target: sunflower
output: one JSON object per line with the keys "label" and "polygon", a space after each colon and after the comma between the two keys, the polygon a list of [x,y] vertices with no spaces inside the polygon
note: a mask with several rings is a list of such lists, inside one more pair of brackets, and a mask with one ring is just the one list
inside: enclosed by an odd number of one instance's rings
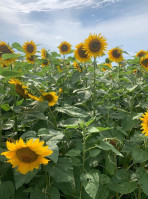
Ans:
{"label": "sunflower", "polygon": [[46,59],[47,57],[47,52],[45,48],[42,48],[41,51],[41,57],[42,59]]}
{"label": "sunflower", "polygon": [[61,54],[66,55],[64,54],[69,54],[71,50],[71,44],[65,41],[61,42],[61,43],[58,47]]}
{"label": "sunflower", "polygon": [[148,54],[144,57],[142,57],[140,62],[141,66],[147,70],[148,72]]}
{"label": "sunflower", "polygon": [[42,101],[47,100],[48,101],[48,105],[50,106],[54,106],[57,102],[58,101],[58,97],[56,93],[54,92],[50,92],[48,93],[44,92],[46,93],[42,92],[42,96],[40,96],[39,101]]}
{"label": "sunflower", "polygon": [[28,90],[28,87],[23,85],[25,83],[19,81],[21,80],[18,79],[12,78],[8,81],[10,84],[14,84],[16,89],[17,94],[19,94],[22,98],[26,99],[29,98],[29,94],[27,88]]}
{"label": "sunflower", "polygon": [[82,70],[79,64],[75,61],[73,63],[74,68],[78,70],[80,72],[82,72]]}
{"label": "sunflower", "polygon": [[146,55],[147,53],[148,55],[148,52],[143,50],[139,50],[141,51],[137,52],[136,57],[139,57],[140,58]]}
{"label": "sunflower", "polygon": [[[14,54],[14,51],[4,42],[0,42],[0,61],[2,61],[2,55],[6,53]],[[3,60],[3,64],[6,65],[8,65],[12,63],[17,59],[15,58],[10,58],[12,59],[7,59]]]}
{"label": "sunflower", "polygon": [[48,146],[42,146],[44,145],[44,141],[40,142],[38,138],[34,141],[33,139],[28,140],[26,144],[20,137],[20,139],[15,142],[17,143],[12,143],[8,141],[6,143],[8,151],[1,153],[1,155],[3,155],[8,159],[7,162],[11,163],[13,168],[16,167],[17,167],[17,169],[20,173],[25,174],[29,172],[29,171],[33,171],[34,168],[38,169],[40,164],[44,164],[45,165],[47,164],[49,160],[44,157],[52,154],[53,152],[52,150],[48,149]]}
{"label": "sunflower", "polygon": [[49,66],[50,63],[49,60],[45,59],[43,63],[42,62],[42,67]]}
{"label": "sunflower", "polygon": [[143,127],[140,129],[143,129],[142,133],[144,133],[146,137],[148,134],[148,109],[146,113],[145,111],[145,114],[141,115],[144,116],[139,119],[142,120],[141,126]]}
{"label": "sunflower", "polygon": [[59,96],[63,91],[63,89],[61,88],[59,88]]}
{"label": "sunflower", "polygon": [[84,45],[85,44],[81,43],[77,45],[76,44],[76,48],[74,52],[74,55],[77,60],[82,63],[88,61],[90,61],[90,57],[86,52],[86,50],[84,50]]}
{"label": "sunflower", "polygon": [[30,57],[30,56],[35,54],[36,52],[36,44],[32,41],[28,42],[28,41],[24,43],[23,48],[25,52],[26,56],[26,57]]}
{"label": "sunflower", "polygon": [[3,62],[0,64],[2,68],[7,68],[8,66],[4,63]]}
{"label": "sunflower", "polygon": [[122,49],[121,49],[117,47],[115,48],[114,48],[108,51],[109,57],[110,60],[117,63],[122,61],[124,59],[122,55]]}
{"label": "sunflower", "polygon": [[[106,63],[102,65],[107,66],[111,68],[111,64],[110,63]],[[106,68],[102,68],[102,71],[106,71],[107,69]]]}
{"label": "sunflower", "polygon": [[60,67],[62,66],[56,66],[56,68],[57,68],[59,72],[63,72],[62,68]]}
{"label": "sunflower", "polygon": [[28,57],[26,57],[26,61],[31,64],[34,64],[35,62],[35,57],[36,56],[32,55]]}
{"label": "sunflower", "polygon": [[86,53],[91,57],[93,57],[102,56],[104,53],[105,50],[106,52],[107,44],[106,40],[103,35],[102,37],[101,34],[96,35],[98,34],[90,34],[88,38],[85,41],[84,46],[84,50],[86,50]]}

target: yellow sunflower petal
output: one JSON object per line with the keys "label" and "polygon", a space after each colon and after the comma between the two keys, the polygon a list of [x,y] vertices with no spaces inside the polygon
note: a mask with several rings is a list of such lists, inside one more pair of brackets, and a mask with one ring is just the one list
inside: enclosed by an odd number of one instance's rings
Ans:
{"label": "yellow sunflower petal", "polygon": [[61,42],[61,43],[58,47],[61,54],[66,55],[64,54],[69,54],[71,50],[71,44],[65,41]]}
{"label": "yellow sunflower petal", "polygon": [[148,54],[144,57],[142,57],[140,62],[141,66],[147,70],[148,72]]}
{"label": "yellow sunflower petal", "polygon": [[115,48],[114,48],[108,51],[109,57],[110,60],[117,63],[122,61],[124,59],[122,55],[122,52],[123,50],[117,47]]}
{"label": "yellow sunflower petal", "polygon": [[99,57],[103,55],[107,48],[107,43],[105,37],[100,34],[96,35],[98,34],[90,34],[88,38],[85,40],[84,45],[84,50],[86,50],[86,53],[91,57],[97,57],[97,56]]}
{"label": "yellow sunflower petal", "polygon": [[76,45],[76,49],[74,51],[74,55],[77,60],[82,63],[89,61],[90,61],[90,57],[86,50],[84,48],[84,44],[83,43],[79,43],[81,44]]}
{"label": "yellow sunflower petal", "polygon": [[[15,144],[13,143],[8,144],[8,148],[12,150],[13,148],[13,151],[7,151],[0,154],[3,155],[8,159],[7,162],[11,163],[13,168],[16,167],[17,167],[17,169],[20,173],[25,174],[34,169],[38,169],[41,163],[42,164],[46,164],[50,161],[44,157],[47,156],[51,155],[53,151],[49,149],[48,150],[48,146],[43,146],[44,142],[45,141],[40,142],[38,138],[34,141],[33,139],[28,140],[28,141],[26,144],[20,137],[20,140],[16,141],[16,143]],[[12,144],[12,146],[9,145]],[[13,146],[15,145],[15,147]]]}

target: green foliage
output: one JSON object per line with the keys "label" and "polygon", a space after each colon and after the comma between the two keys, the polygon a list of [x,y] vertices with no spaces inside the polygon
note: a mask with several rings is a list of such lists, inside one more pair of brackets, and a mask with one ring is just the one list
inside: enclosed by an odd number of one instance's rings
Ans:
{"label": "green foliage", "polygon": [[[46,166],[42,164],[36,169],[24,175],[18,172],[16,167],[12,168],[11,164],[6,162],[7,158],[0,154],[0,198],[5,199],[72,199],[146,199],[148,195],[148,174],[147,170],[148,166],[148,138],[142,133],[140,117],[148,110],[148,74],[146,70],[140,66],[140,59],[136,57],[125,60],[118,65],[113,63],[111,68],[99,62],[94,66],[94,61],[79,64],[82,71],[80,72],[72,65],[76,58],[72,55],[63,56],[56,52],[52,52],[48,51],[47,55],[50,65],[46,67],[42,67],[42,63],[46,61],[40,57],[40,52],[36,55],[34,64],[28,63],[25,59],[25,54],[22,47],[19,43],[15,42],[11,45],[15,53],[3,53],[2,57],[2,61],[16,59],[13,63],[0,68],[0,153],[6,151],[6,141],[14,142],[20,138],[26,142],[31,139],[39,139],[44,142],[44,146],[48,147],[54,152],[45,159],[50,160]],[[22,84],[30,95],[36,97],[34,99],[30,97],[23,98],[18,90],[21,86],[13,85],[7,82],[12,78],[19,79]],[[58,101],[54,105],[49,107],[48,99],[43,96],[43,93],[55,92],[58,97]],[[107,71],[102,71],[103,67]]]}

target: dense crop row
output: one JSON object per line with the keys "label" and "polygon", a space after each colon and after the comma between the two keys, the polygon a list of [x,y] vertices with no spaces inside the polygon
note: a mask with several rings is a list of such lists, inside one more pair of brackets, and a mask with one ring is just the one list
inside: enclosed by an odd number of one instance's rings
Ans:
{"label": "dense crop row", "polygon": [[[39,52],[36,45],[33,41],[27,42],[22,45],[16,42],[10,46],[4,42],[0,42],[0,154],[0,198],[5,199],[102,199],[146,199],[148,196],[148,175],[147,171],[148,167],[148,96],[148,52],[143,50],[139,51],[135,56],[125,59],[128,53],[119,47],[115,47],[107,52],[107,42],[103,35],[91,35],[82,43],[78,44],[74,50],[71,49],[71,44],[65,41],[59,45],[59,54],[56,52],[51,52],[43,48]],[[105,55],[104,62],[100,63],[99,58]]]}

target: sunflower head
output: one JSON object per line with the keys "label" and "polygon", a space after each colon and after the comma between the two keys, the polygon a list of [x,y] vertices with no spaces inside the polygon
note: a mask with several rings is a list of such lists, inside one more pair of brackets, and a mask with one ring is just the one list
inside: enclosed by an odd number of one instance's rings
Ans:
{"label": "sunflower head", "polygon": [[45,59],[43,63],[42,62],[42,67],[49,66],[50,63],[49,60]]}
{"label": "sunflower head", "polygon": [[142,57],[140,62],[141,66],[147,70],[148,72],[148,54],[144,57]]}
{"label": "sunflower head", "polygon": [[146,113],[145,111],[145,114],[141,115],[144,116],[139,119],[143,122],[141,124],[142,128],[140,129],[144,130],[141,132],[145,134],[145,136],[148,136],[148,109]]}
{"label": "sunflower head", "polygon": [[76,48],[74,52],[74,55],[77,60],[82,63],[85,62],[90,61],[90,56],[87,54],[85,48],[84,50],[84,45],[85,44],[81,43],[77,45],[76,44]]}
{"label": "sunflower head", "polygon": [[[4,42],[0,42],[0,62],[2,59],[2,55],[6,53],[14,54],[14,51]],[[13,58],[9,59],[6,59],[2,61],[4,65],[8,65],[13,63],[16,59],[17,58]]]}
{"label": "sunflower head", "polygon": [[25,52],[26,56],[26,57],[30,57],[31,55],[35,55],[36,51],[36,44],[32,41],[28,42],[28,41],[24,43],[23,48]]}
{"label": "sunflower head", "polygon": [[110,59],[108,58],[107,58],[105,59],[105,63],[109,63],[107,64],[111,63]]}
{"label": "sunflower head", "polygon": [[148,52],[143,50],[139,50],[141,51],[137,52],[136,57],[140,57],[138,58],[144,57],[147,53],[148,55]]}
{"label": "sunflower head", "polygon": [[14,84],[15,85],[16,93],[21,96],[21,97],[25,99],[29,98],[29,94],[27,89],[29,88],[26,86],[25,87],[23,82],[21,83],[19,79],[12,78],[12,80],[11,78],[8,82],[11,84]]}
{"label": "sunflower head", "polygon": [[66,55],[64,54],[69,54],[71,50],[71,44],[65,41],[61,42],[61,43],[58,47],[61,54]]}
{"label": "sunflower head", "polygon": [[[105,63],[104,66],[107,66],[111,68],[111,63]],[[106,68],[102,68],[102,71],[106,72],[104,71],[108,70]]]}
{"label": "sunflower head", "polygon": [[103,38],[105,37],[100,35],[102,34],[92,34],[94,35],[90,34],[88,38],[85,41],[84,45],[84,49],[85,49],[87,54],[91,57],[94,57],[101,56],[105,53],[103,52],[106,51],[107,47],[107,43],[105,38]]}
{"label": "sunflower head", "polygon": [[56,66],[56,68],[57,68],[59,72],[63,72],[62,68],[60,67],[62,66]]}
{"label": "sunflower head", "polygon": [[47,52],[45,48],[42,48],[41,51],[41,57],[42,59],[46,59],[47,57]]}
{"label": "sunflower head", "polygon": [[115,48],[114,48],[108,51],[109,57],[110,60],[117,63],[122,61],[124,59],[122,55],[122,49],[121,49],[117,47]]}
{"label": "sunflower head", "polygon": [[26,61],[31,64],[34,64],[35,62],[35,57],[36,56],[32,55],[28,57],[26,57]]}
{"label": "sunflower head", "polygon": [[25,174],[29,172],[29,171],[33,171],[34,168],[38,169],[40,164],[44,164],[45,165],[47,164],[49,160],[44,157],[52,154],[53,152],[52,150],[48,149],[48,146],[42,146],[44,145],[44,141],[40,142],[38,138],[34,141],[33,139],[28,140],[28,141],[26,144],[21,138],[14,143],[12,143],[8,141],[6,143],[8,151],[1,153],[1,155],[3,155],[8,159],[7,162],[11,163],[13,168],[16,167],[17,167],[17,169],[20,173]]}
{"label": "sunflower head", "polygon": [[82,68],[80,67],[79,62],[78,64],[75,60],[73,63],[74,68],[78,70],[80,72],[82,72]]}
{"label": "sunflower head", "polygon": [[51,106],[53,106],[57,103],[58,99],[58,95],[54,92],[50,92],[48,93],[42,92],[42,96],[39,98],[41,102],[42,101],[47,100],[48,101],[48,105]]}

